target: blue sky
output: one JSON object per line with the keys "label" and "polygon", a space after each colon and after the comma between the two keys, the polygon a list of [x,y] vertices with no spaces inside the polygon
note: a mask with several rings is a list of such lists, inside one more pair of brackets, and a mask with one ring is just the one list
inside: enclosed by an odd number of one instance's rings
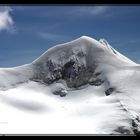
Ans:
{"label": "blue sky", "polygon": [[105,38],[114,48],[134,61],[140,64],[140,6],[106,6],[108,5],[101,6],[94,5],[90,6],[0,6],[0,67],[7,67],[16,66],[32,62],[32,61],[38,57],[43,53],[49,48],[57,44],[66,42],[77,38],[83,35],[86,35],[94,38],[98,40],[101,38]]}

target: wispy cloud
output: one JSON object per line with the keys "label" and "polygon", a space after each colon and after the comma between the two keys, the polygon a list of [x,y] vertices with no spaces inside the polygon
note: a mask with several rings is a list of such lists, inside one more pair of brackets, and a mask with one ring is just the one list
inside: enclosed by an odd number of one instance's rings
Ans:
{"label": "wispy cloud", "polygon": [[0,6],[0,31],[6,30],[12,33],[14,32],[14,27],[13,29],[14,22],[10,14],[10,12],[13,10],[9,7],[5,6]]}
{"label": "wispy cloud", "polygon": [[39,32],[38,35],[42,38],[46,40],[53,41],[64,41],[68,39],[68,36],[60,35],[46,32]]}
{"label": "wispy cloud", "polygon": [[[112,6],[97,6],[94,5],[90,6],[42,6],[44,7],[40,6],[34,7],[35,6],[31,7],[23,7],[23,9],[21,7],[21,10],[24,10],[27,12],[28,10],[28,15],[26,16],[31,17],[29,16],[37,18],[36,17],[43,19],[48,18],[50,18],[63,19],[64,21],[64,17],[65,15],[65,19],[68,20],[80,18],[82,17],[82,18],[86,16],[92,16],[97,17],[103,15],[107,15],[111,13],[108,12],[111,7]],[[20,7],[16,7],[15,5],[14,9],[19,9],[20,11]],[[38,10],[38,12],[35,11]],[[32,14],[35,13],[37,14]]]}
{"label": "wispy cloud", "polygon": [[81,12],[83,12],[93,15],[97,16],[95,15],[99,15],[106,12],[107,11],[109,7],[107,6],[94,6],[88,7],[89,6],[81,8]]}
{"label": "wispy cloud", "polygon": [[66,10],[66,15],[67,13],[70,14],[74,19],[74,17],[78,18],[77,17],[83,18],[84,17],[101,17],[101,15],[105,15],[108,14],[108,11],[110,7],[108,6],[77,6],[72,9],[70,8],[67,12]]}

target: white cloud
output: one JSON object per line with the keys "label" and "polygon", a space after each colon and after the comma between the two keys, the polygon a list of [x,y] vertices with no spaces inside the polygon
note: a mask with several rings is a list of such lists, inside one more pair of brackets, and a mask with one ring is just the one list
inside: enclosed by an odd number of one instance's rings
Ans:
{"label": "white cloud", "polygon": [[10,12],[13,10],[9,7],[5,6],[0,6],[0,31],[6,30],[12,32],[13,32],[13,27],[14,23],[12,18],[10,14]]}

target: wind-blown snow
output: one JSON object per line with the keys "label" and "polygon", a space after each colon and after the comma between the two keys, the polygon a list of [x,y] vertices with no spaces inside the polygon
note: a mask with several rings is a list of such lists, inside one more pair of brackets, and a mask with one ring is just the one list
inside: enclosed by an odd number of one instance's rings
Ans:
{"label": "wind-blown snow", "polygon": [[140,122],[139,117],[140,109],[139,96],[140,90],[139,86],[140,80],[140,65],[132,61],[115,50],[105,39],[95,40],[89,37],[83,36],[73,41],[63,44],[61,44],[51,48],[32,63],[18,67],[12,68],[1,68],[0,73],[0,133],[30,133],[65,134],[63,133],[72,134],[139,134],[139,124]]}

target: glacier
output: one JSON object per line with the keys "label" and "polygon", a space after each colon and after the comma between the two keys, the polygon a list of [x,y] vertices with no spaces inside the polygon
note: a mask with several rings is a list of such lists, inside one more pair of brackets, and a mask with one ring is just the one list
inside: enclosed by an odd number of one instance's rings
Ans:
{"label": "glacier", "polygon": [[139,115],[140,111],[139,94],[140,90],[139,86],[140,80],[140,65],[132,61],[117,51],[104,39],[100,39],[99,41],[87,36],[83,36],[67,43],[57,45],[51,48],[31,63],[11,68],[0,68],[0,134],[7,134],[28,133],[37,134],[93,134],[122,135],[139,135],[140,131],[140,122]]}

